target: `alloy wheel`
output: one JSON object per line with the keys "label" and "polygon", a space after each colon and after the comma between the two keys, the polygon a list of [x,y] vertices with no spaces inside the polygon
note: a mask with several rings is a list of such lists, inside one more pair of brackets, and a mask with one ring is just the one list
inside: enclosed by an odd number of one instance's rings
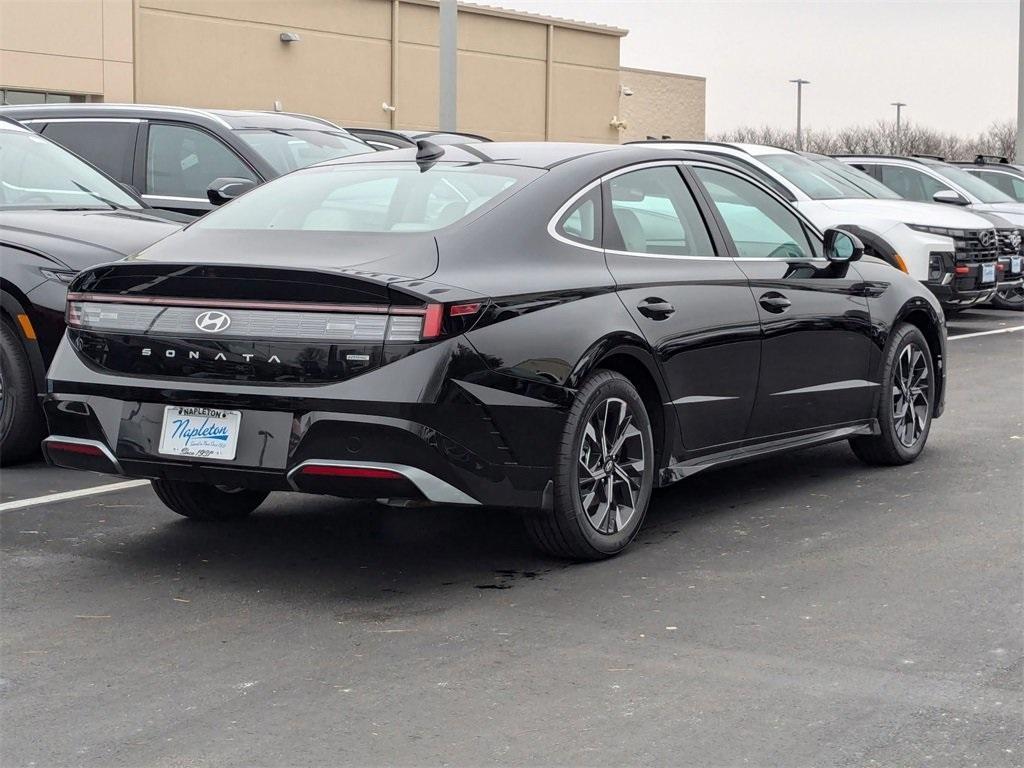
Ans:
{"label": "alloy wheel", "polygon": [[627,526],[636,513],[642,486],[645,463],[643,435],[636,425],[631,407],[622,399],[613,397],[605,400],[597,406],[587,424],[579,452],[579,492],[581,504],[591,526],[599,533],[609,535],[617,533]]}
{"label": "alloy wheel", "polygon": [[927,425],[930,411],[929,396],[930,386],[927,353],[916,344],[911,342],[901,351],[894,371],[892,387],[893,413],[893,421],[897,439],[907,448],[913,447],[921,437]]}

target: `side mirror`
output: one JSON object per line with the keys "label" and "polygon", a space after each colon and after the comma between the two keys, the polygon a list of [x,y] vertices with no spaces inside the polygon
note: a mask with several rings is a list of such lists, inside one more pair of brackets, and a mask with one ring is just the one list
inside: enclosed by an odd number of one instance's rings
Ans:
{"label": "side mirror", "polygon": [[861,240],[854,235],[842,229],[828,229],[824,234],[824,248],[826,257],[830,262],[846,263],[856,261],[862,258],[864,254],[864,246]]}
{"label": "side mirror", "polygon": [[218,206],[238,197],[256,186],[255,182],[249,179],[229,177],[222,177],[214,180],[207,189],[207,197],[211,204]]}
{"label": "side mirror", "polygon": [[953,190],[946,189],[944,190],[939,190],[934,193],[932,198],[934,202],[962,206],[969,205],[969,201]]}

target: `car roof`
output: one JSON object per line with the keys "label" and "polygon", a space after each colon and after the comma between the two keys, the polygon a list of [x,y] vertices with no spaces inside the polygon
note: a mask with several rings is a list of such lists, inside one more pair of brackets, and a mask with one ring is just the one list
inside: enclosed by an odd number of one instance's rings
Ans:
{"label": "car roof", "polygon": [[344,130],[329,121],[318,117],[293,113],[252,110],[236,110],[208,109],[162,105],[136,104],[99,104],[81,103],[77,104],[43,104],[8,106],[0,107],[0,113],[19,120],[36,120],[49,118],[104,117],[113,118],[174,119],[231,129],[255,128],[280,129],[321,129]]}
{"label": "car roof", "polygon": [[934,157],[920,156],[887,155],[881,154],[837,154],[833,156],[838,159],[851,160],[876,160],[893,161],[891,160],[924,165],[949,165],[949,163]]}
{"label": "car roof", "polygon": [[724,142],[693,140],[652,139],[648,140],[629,142],[637,145],[645,144],[655,146],[669,146],[692,147],[698,151],[704,148],[710,150],[717,147],[736,150],[753,156],[781,154],[797,154],[789,150],[781,147],[739,142]]}
{"label": "car roof", "polygon": [[[639,145],[596,144],[561,142],[489,142],[480,144],[442,145],[444,153],[436,162],[475,163],[491,163],[499,165],[513,165],[543,169],[549,169],[578,159],[606,156],[610,165],[620,159],[628,163],[665,159],[665,151]],[[377,162],[402,162],[415,159],[417,149],[410,147],[386,152],[345,157],[323,162],[316,167]],[[676,155],[676,159],[706,160],[707,156],[681,150]]]}

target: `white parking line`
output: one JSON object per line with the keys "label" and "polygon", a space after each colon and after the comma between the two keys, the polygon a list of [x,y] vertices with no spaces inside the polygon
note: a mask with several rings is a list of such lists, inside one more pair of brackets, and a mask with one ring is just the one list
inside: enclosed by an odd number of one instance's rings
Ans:
{"label": "white parking line", "polygon": [[45,504],[63,501],[124,490],[150,484],[148,480],[131,480],[87,488],[50,494],[42,496],[0,503],[0,512],[10,511]]}
{"label": "white parking line", "polygon": [[1024,330],[1024,326],[1018,326],[1016,327],[1004,328],[993,330],[969,333],[948,337],[947,341],[997,334],[1015,332]]}

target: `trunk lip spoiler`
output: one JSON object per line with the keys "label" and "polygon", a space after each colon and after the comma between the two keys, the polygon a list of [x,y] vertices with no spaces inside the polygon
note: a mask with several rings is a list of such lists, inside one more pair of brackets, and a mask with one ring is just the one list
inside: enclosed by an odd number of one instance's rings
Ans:
{"label": "trunk lip spoiler", "polygon": [[185,298],[150,296],[125,296],[117,294],[108,294],[84,292],[68,292],[67,301],[125,304],[132,304],[205,308],[241,309],[280,311],[298,311],[367,314],[422,315],[428,310],[426,306],[401,306],[377,304],[336,304],[218,299]]}

